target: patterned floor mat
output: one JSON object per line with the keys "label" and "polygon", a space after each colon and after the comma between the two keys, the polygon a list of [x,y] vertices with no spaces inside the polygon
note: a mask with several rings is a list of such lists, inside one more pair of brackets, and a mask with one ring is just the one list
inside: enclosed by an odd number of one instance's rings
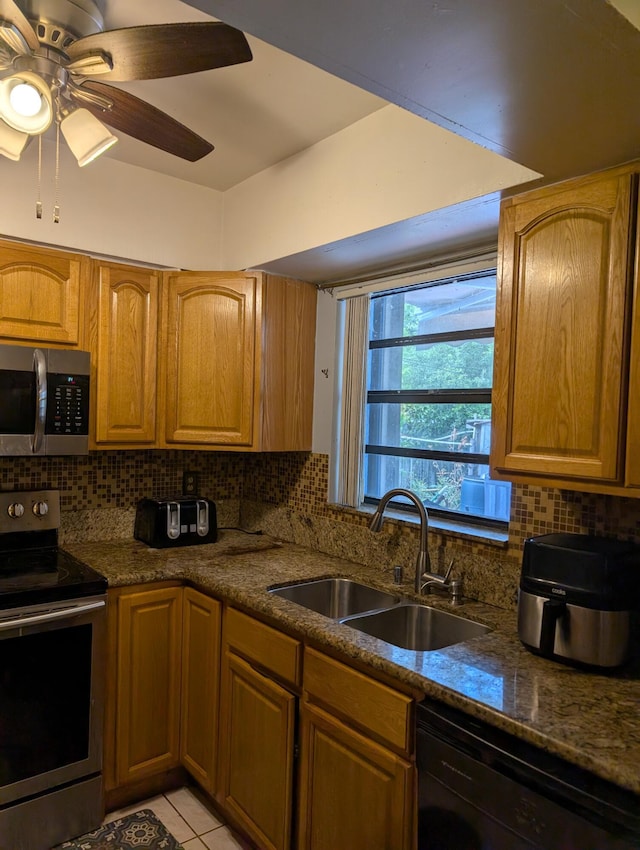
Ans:
{"label": "patterned floor mat", "polygon": [[79,838],[59,845],[52,850],[183,850],[182,846],[169,834],[164,826],[150,809],[143,809],[134,813],[105,824],[98,829]]}

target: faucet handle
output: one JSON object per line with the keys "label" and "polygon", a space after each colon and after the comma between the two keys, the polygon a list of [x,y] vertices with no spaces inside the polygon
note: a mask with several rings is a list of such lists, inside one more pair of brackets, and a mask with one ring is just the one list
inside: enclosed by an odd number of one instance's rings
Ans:
{"label": "faucet handle", "polygon": [[444,577],[444,582],[448,581],[452,571],[454,564],[454,559],[451,559],[445,574]]}

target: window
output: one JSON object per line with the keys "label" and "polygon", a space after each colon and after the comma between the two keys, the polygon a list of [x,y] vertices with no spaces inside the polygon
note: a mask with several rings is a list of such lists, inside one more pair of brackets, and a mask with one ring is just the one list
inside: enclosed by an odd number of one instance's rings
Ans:
{"label": "window", "polygon": [[[347,341],[347,357],[353,344],[367,348],[362,370],[360,395],[359,464],[353,464],[353,446],[348,464],[359,479],[359,488],[351,487],[350,493],[359,492],[359,502],[376,502],[389,489],[400,487],[412,490],[423,500],[430,513],[485,523],[505,523],[509,520],[510,483],[490,480],[489,465],[496,282],[495,269],[485,269],[400,288],[374,292],[359,300],[361,312],[368,311],[368,321],[358,343]],[[343,415],[343,438],[346,418],[353,433],[353,412]],[[357,407],[351,398],[349,409]]]}

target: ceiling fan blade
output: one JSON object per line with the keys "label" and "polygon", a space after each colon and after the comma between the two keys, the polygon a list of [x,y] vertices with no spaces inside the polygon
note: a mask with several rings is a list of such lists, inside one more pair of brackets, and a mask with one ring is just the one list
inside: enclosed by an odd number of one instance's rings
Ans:
{"label": "ceiling fan blade", "polygon": [[15,26],[24,39],[31,50],[37,50],[40,46],[38,39],[30,23],[24,14],[13,0],[0,0],[0,19]]}
{"label": "ceiling fan blade", "polygon": [[113,67],[112,71],[100,75],[101,80],[118,81],[127,81],[177,76],[232,65],[252,60],[252,54],[244,34],[240,31],[221,22],[194,22],[186,23],[147,25],[106,31],[89,35],[74,42],[65,50],[71,61],[81,59],[84,55],[100,51],[111,56]]}
{"label": "ceiling fan blade", "polygon": [[[195,162],[208,154],[214,149],[213,145],[159,109],[127,92],[97,81],[87,81],[81,86],[70,86],[68,91],[72,98],[106,124],[137,139],[188,161]],[[111,109],[105,110],[95,101],[105,97],[113,104]],[[91,95],[98,95],[98,99],[91,101]],[[84,92],[88,93],[88,98],[83,97]]]}

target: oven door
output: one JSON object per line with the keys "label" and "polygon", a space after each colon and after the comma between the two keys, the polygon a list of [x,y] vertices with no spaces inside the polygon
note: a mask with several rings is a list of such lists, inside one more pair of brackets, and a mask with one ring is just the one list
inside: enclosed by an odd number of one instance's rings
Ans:
{"label": "oven door", "polygon": [[102,763],[102,739],[106,637],[106,598],[102,596],[0,611],[0,806],[100,772]]}

